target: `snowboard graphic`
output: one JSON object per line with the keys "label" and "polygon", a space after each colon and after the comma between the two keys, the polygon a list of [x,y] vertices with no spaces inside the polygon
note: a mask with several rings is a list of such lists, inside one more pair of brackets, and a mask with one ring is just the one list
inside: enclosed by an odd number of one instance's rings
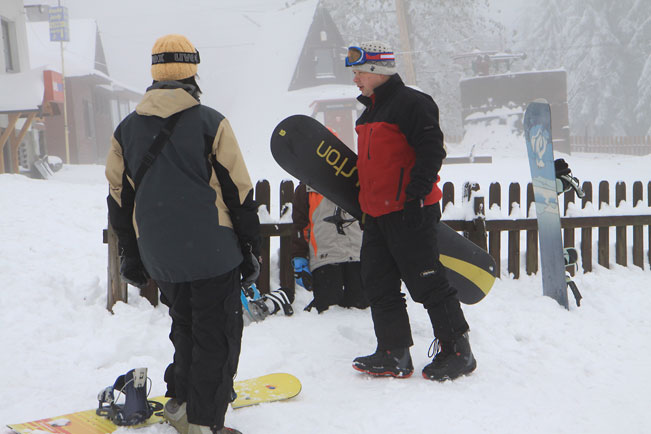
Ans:
{"label": "snowboard graphic", "polygon": [[[7,425],[14,432],[20,434],[32,433],[85,434],[108,434],[120,428],[104,417],[97,415],[95,409],[83,411],[24,423]],[[301,392],[301,382],[291,374],[281,373],[276,373],[241,381],[236,381],[234,387],[238,397],[231,405],[233,409],[244,407],[267,402],[271,402],[293,398]],[[161,411],[151,416],[146,422],[129,428],[139,428],[164,422]],[[160,396],[149,400],[159,402],[162,406],[170,398]]]}
{"label": "snowboard graphic", "polygon": [[235,389],[237,394],[237,398],[231,405],[233,409],[269,402],[273,402],[292,398],[296,396],[300,393],[302,387],[300,381],[295,376],[285,373],[276,373],[241,381],[235,381]]}
{"label": "snowboard graphic", "polygon": [[523,123],[532,179],[538,228],[543,287],[543,294],[553,298],[564,307],[568,309],[567,284],[565,274],[565,263],[561,229],[561,223],[557,195],[556,178],[554,162],[553,144],[551,138],[551,113],[549,104],[543,100],[538,100],[529,104],[525,111]]}
{"label": "snowboard graphic", "polygon": [[[271,137],[271,152],[277,163],[289,173],[305,183],[335,203],[357,219],[361,219],[362,213],[358,200],[359,186],[356,164],[358,156],[318,121],[306,115],[295,115],[287,118],[278,124]],[[440,261],[448,270],[449,282],[457,289],[460,302],[467,304],[474,304],[482,300],[490,290],[495,280],[494,272],[495,266],[493,258],[485,251],[444,224],[439,224],[439,245]]]}

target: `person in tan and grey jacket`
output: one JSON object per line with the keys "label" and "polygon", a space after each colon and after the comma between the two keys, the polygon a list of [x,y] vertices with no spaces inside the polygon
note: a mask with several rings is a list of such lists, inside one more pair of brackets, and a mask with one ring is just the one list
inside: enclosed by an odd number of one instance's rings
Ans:
{"label": "person in tan and grey jacket", "polygon": [[195,78],[200,55],[188,39],[181,35],[166,35],[156,40],[152,52],[152,84],[137,107],[116,128],[107,160],[106,175],[110,185],[110,193],[107,199],[111,224],[118,236],[123,279],[137,286],[145,285],[149,275],[161,289],[161,300],[168,305],[172,322],[170,338],[174,346],[174,361],[165,373],[170,399],[164,409],[165,418],[182,434],[239,433],[223,426],[227,407],[233,396],[233,380],[239,360],[242,332],[241,287],[251,284],[256,278],[260,245],[259,222],[250,178],[233,130],[224,115],[200,102],[200,90]]}
{"label": "person in tan and grey jacket", "polygon": [[364,309],[369,305],[363,290],[360,269],[360,252],[362,237],[362,232],[358,222],[331,201],[301,181],[295,190],[292,213],[293,225],[295,234],[292,239],[292,264],[294,268],[296,283],[313,292],[313,301],[304,309],[310,311],[313,307],[320,313],[326,311],[330,306],[337,305],[342,307]]}

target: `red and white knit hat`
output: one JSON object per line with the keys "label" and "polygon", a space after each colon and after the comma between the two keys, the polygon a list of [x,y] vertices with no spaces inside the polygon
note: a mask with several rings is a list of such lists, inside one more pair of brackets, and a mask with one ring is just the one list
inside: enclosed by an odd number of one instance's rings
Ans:
{"label": "red and white knit hat", "polygon": [[360,44],[358,47],[368,53],[386,53],[382,60],[368,60],[364,63],[352,66],[353,71],[359,71],[368,72],[376,74],[388,75],[392,75],[398,72],[396,66],[395,59],[393,51],[388,44],[380,41],[368,41]]}

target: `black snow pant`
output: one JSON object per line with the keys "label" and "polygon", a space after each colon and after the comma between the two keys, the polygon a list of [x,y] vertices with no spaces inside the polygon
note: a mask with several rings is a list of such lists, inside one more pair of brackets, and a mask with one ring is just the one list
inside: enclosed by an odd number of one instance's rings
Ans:
{"label": "black snow pant", "polygon": [[369,301],[379,350],[388,350],[408,347],[413,345],[409,320],[406,307],[405,295],[401,291],[401,280],[404,282],[413,300],[422,304],[429,314],[435,337],[442,341],[451,341],[466,332],[469,328],[460,306],[456,290],[448,282],[445,269],[439,261],[437,230],[441,214],[439,203],[425,207],[424,211],[426,216],[425,222],[418,230],[407,226],[403,219],[402,211],[393,212],[376,218],[366,216],[361,252],[361,260],[363,285]]}
{"label": "black snow pant", "polygon": [[186,402],[189,423],[219,428],[223,427],[227,408],[232,399],[233,381],[237,368],[240,354],[243,325],[240,291],[240,280],[239,267],[229,272],[213,278],[181,283],[157,282],[161,292],[161,300],[168,306],[172,322],[170,337],[174,347],[174,360],[165,373],[168,390],[166,395],[176,397],[179,402]]}
{"label": "black snow pant", "polygon": [[317,309],[319,313],[327,310],[330,306],[337,305],[344,307],[353,307],[364,309],[370,306],[362,289],[361,270],[361,266],[359,261],[323,265],[312,271],[313,281],[313,289],[314,299],[311,305]]}

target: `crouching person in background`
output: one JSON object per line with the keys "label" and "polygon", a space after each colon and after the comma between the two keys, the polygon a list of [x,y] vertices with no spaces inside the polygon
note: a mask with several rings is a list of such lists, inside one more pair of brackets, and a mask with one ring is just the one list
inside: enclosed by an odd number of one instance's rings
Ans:
{"label": "crouching person in background", "polygon": [[117,234],[122,262],[121,273],[131,284],[146,283],[147,274],[155,280],[169,309],[172,322],[170,337],[174,347],[174,362],[166,374],[169,400],[164,409],[164,418],[183,434],[240,433],[224,426],[226,410],[233,397],[233,380],[239,361],[242,332],[241,287],[255,280],[260,247],[259,224],[251,181],[235,136],[227,119],[217,111],[200,103],[200,90],[195,79],[200,56],[193,45],[182,35],[166,35],[156,40],[152,52],[152,84],[135,110],[122,121],[115,131],[107,160],[106,175],[110,185],[108,204],[110,221]]}
{"label": "crouching person in background", "polygon": [[295,190],[292,215],[295,234],[292,240],[292,263],[297,284],[313,292],[313,300],[306,308],[309,312],[313,307],[320,313],[334,305],[364,309],[369,305],[362,289],[360,266],[360,253],[362,232],[358,222],[332,202],[305,184],[301,182]]}

